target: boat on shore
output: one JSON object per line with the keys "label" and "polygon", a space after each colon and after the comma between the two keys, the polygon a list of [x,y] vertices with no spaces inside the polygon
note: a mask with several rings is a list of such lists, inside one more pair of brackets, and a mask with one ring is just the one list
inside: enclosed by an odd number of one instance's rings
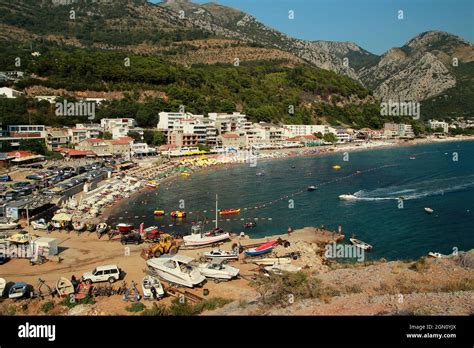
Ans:
{"label": "boat on shore", "polygon": [[274,240],[262,244],[259,246],[248,249],[244,252],[246,256],[258,256],[272,251],[273,250],[273,246],[278,242],[278,240]]}
{"label": "boat on shore", "polygon": [[6,230],[15,229],[19,227],[18,223],[12,222],[1,222],[0,225],[0,230]]}
{"label": "boat on shore", "polygon": [[203,232],[203,228],[204,228],[203,224],[199,223],[191,227],[191,234],[183,237],[184,246],[199,246],[210,245],[224,241],[230,239],[230,233],[226,232],[219,228],[216,228],[212,230],[207,232]]}
{"label": "boat on shore", "polygon": [[119,223],[116,227],[119,232],[124,233],[132,231],[134,228],[135,227],[131,224],[127,223]]}
{"label": "boat on shore", "polygon": [[74,294],[75,292],[74,286],[70,280],[64,277],[61,277],[56,283],[56,288],[57,292],[61,297],[65,297],[71,294]]}
{"label": "boat on shore", "polygon": [[355,200],[358,198],[354,195],[350,194],[342,194],[344,195],[339,195],[339,199],[341,200],[345,200],[352,201],[350,200]]}
{"label": "boat on shore", "polygon": [[291,263],[289,264],[276,264],[268,266],[263,267],[267,272],[271,272],[280,275],[284,272],[296,273],[302,269],[301,267],[293,265]]}
{"label": "boat on shore", "polygon": [[34,230],[46,230],[49,228],[49,224],[43,218],[35,221],[33,221],[31,222],[31,226],[32,226]]}
{"label": "boat on shore", "polygon": [[7,296],[11,299],[17,299],[21,298],[26,295],[27,287],[28,285],[24,282],[17,282],[13,284],[9,290],[9,296]]}
{"label": "boat on shore", "polygon": [[353,238],[349,238],[350,242],[357,247],[358,247],[364,250],[368,251],[374,248],[369,244],[360,240]]}
{"label": "boat on shore", "polygon": [[153,181],[149,181],[145,183],[145,186],[151,188],[156,188],[160,185],[159,184],[157,181],[151,180]]}
{"label": "boat on shore", "polygon": [[430,257],[437,258],[442,258],[447,256],[445,255],[444,255],[438,252],[428,252],[428,256]]}
{"label": "boat on shore", "polygon": [[196,269],[191,266],[191,262],[195,260],[192,258],[187,256],[175,254],[176,255],[164,255],[158,258],[152,258],[146,261],[150,272],[171,283],[181,285],[192,288],[193,287],[199,285],[205,281],[205,277]]}
{"label": "boat on shore", "polygon": [[226,251],[219,249],[213,249],[212,251],[208,252],[204,252],[203,255],[206,258],[213,259],[234,260],[238,260],[239,256],[238,252],[232,251]]}
{"label": "boat on shore", "polygon": [[0,298],[3,297],[4,291],[7,283],[5,279],[4,278],[0,278]]}
{"label": "boat on shore", "polygon": [[142,284],[143,298],[146,300],[159,299],[164,297],[165,296],[165,292],[161,283],[159,279],[156,277],[150,275],[146,275],[142,280]]}
{"label": "boat on shore", "polygon": [[424,211],[428,213],[428,214],[432,214],[434,211],[432,208],[426,207],[425,206]]}
{"label": "boat on shore", "polygon": [[231,215],[240,214],[241,209],[239,208],[232,208],[228,209],[224,209],[219,212],[220,215]]}
{"label": "boat on shore", "polygon": [[201,274],[207,278],[218,279],[229,280],[238,276],[240,270],[234,267],[232,267],[223,263],[224,261],[223,259],[219,259],[213,258],[210,262],[202,263],[198,264],[197,268]]}
{"label": "boat on shore", "polygon": [[276,257],[274,258],[265,258],[252,260],[251,262],[258,265],[264,265],[269,266],[277,264],[290,264],[292,260],[290,259],[292,258],[284,257]]}

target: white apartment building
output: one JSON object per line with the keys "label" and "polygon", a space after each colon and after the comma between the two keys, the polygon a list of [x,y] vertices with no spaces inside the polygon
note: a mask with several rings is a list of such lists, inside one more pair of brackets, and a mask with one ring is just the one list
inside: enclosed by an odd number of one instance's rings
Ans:
{"label": "white apartment building", "polygon": [[388,138],[397,137],[412,138],[415,136],[413,130],[412,126],[408,124],[384,123],[384,135]]}
{"label": "white apartment building", "polygon": [[121,138],[126,137],[128,136],[129,132],[134,132],[138,133],[142,138],[144,134],[144,131],[143,129],[139,127],[133,127],[133,128],[126,126],[116,126],[111,129],[112,137],[112,139],[117,139]]}
{"label": "white apartment building", "polygon": [[284,125],[284,131],[285,137],[291,138],[292,137],[315,134],[316,133],[321,133],[324,135],[330,133],[336,134],[335,129],[327,125]]}
{"label": "white apartment building", "polygon": [[235,112],[231,114],[219,113],[208,113],[209,120],[213,123],[219,134],[223,134],[229,132],[239,131],[243,130],[247,122],[246,115],[242,114],[239,112]]}
{"label": "white apartment building", "polygon": [[449,125],[447,122],[435,120],[429,120],[429,125],[431,129],[433,129],[442,128],[444,133],[448,133],[449,129]]}
{"label": "white apartment building", "polygon": [[101,119],[101,127],[104,131],[111,132],[114,127],[124,127],[133,128],[137,126],[137,123],[135,119],[131,118],[111,118],[107,119]]}
{"label": "white apartment building", "polygon": [[152,147],[151,147],[146,143],[132,143],[131,145],[131,149],[132,155],[152,155],[156,154],[156,148]]}
{"label": "white apartment building", "polygon": [[174,112],[160,112],[159,115],[159,121],[157,125],[158,130],[161,131],[166,132],[170,131],[173,127],[175,122],[180,120],[189,119],[204,118],[204,116],[202,115],[194,115],[190,113]]}
{"label": "white apartment building", "polygon": [[0,98],[3,97],[10,99],[19,97],[20,96],[24,94],[21,92],[8,87],[1,87],[0,90]]}

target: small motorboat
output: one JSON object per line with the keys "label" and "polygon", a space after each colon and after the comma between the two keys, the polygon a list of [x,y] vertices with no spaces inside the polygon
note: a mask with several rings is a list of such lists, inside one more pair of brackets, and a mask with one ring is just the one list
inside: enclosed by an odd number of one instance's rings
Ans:
{"label": "small motorboat", "polygon": [[341,166],[339,165],[333,165],[332,168],[336,170],[341,169]]}
{"label": "small motorboat", "polygon": [[240,214],[241,209],[239,208],[232,208],[228,209],[224,209],[219,212],[220,215],[231,215]]}
{"label": "small motorboat", "polygon": [[342,194],[344,195],[339,195],[339,199],[342,200],[355,200],[358,198],[354,195],[350,194]]}
{"label": "small motorboat", "polygon": [[193,258],[187,256],[175,254],[176,255],[164,255],[160,257],[147,260],[147,265],[150,272],[171,283],[185,286],[191,288],[204,282],[206,278],[200,273],[200,271],[192,267],[191,264],[194,260]]}
{"label": "small motorboat", "polygon": [[274,258],[264,258],[260,259],[252,260],[252,263],[259,265],[264,265],[271,266],[277,264],[290,264],[292,260],[291,258],[287,257],[276,257]]}
{"label": "small motorboat", "polygon": [[7,296],[11,299],[17,299],[21,298],[26,295],[27,287],[28,286],[26,283],[22,282],[16,282],[11,287],[9,291],[9,296]]}
{"label": "small motorboat", "polygon": [[116,226],[118,231],[122,233],[126,233],[131,231],[135,228],[134,227],[132,224],[126,223],[120,223]]}
{"label": "small motorboat", "polygon": [[432,208],[426,207],[425,206],[424,211],[430,214],[432,214],[434,211]]}
{"label": "small motorboat", "polygon": [[75,290],[73,285],[71,281],[65,277],[61,277],[56,283],[56,289],[59,296],[64,297],[68,296],[75,293]]}
{"label": "small motorboat", "polygon": [[409,158],[410,160],[414,160],[417,158],[414,156],[410,156]]}
{"label": "small motorboat", "polygon": [[215,249],[209,252],[204,252],[203,255],[205,258],[214,259],[234,260],[238,260],[239,256],[238,252],[234,251],[226,251],[219,249]]}
{"label": "small motorboat", "polygon": [[151,180],[153,181],[149,181],[145,183],[145,186],[152,188],[156,188],[160,185],[159,184],[157,181]]}
{"label": "small motorboat", "polygon": [[197,267],[201,274],[207,278],[222,279],[229,280],[238,276],[240,270],[234,267],[232,267],[223,263],[224,259],[214,258],[209,262],[205,263],[200,263]]}
{"label": "small motorboat", "polygon": [[49,224],[44,220],[46,219],[41,218],[41,219],[34,221],[31,222],[31,226],[32,226],[34,230],[47,230],[49,226]]}
{"label": "small motorboat", "polygon": [[438,252],[429,252],[428,255],[430,257],[437,258],[441,258],[447,256],[445,255],[444,255]]}
{"label": "small motorboat", "polygon": [[351,238],[349,239],[352,244],[355,245],[355,246],[367,251],[372,249],[373,248],[372,245],[371,245],[367,243],[354,238]]}
{"label": "small motorboat", "polygon": [[161,283],[159,279],[158,278],[153,276],[148,275],[143,278],[142,283],[143,298],[147,300],[158,299],[162,298],[165,296],[165,292]]}
{"label": "small motorboat", "polygon": [[309,186],[308,185],[307,191],[315,191],[316,189],[317,188],[313,185]]}
{"label": "small motorboat", "polygon": [[182,211],[178,211],[180,210],[176,211],[172,211],[170,214],[171,217],[174,218],[185,218],[186,216],[186,212]]}
{"label": "small motorboat", "polygon": [[244,225],[245,228],[251,228],[256,227],[257,223],[254,221],[248,221],[250,222],[246,222]]}
{"label": "small motorboat", "polygon": [[80,221],[76,221],[72,223],[73,229],[76,231],[81,231],[85,230],[86,226],[84,222]]}
{"label": "small motorboat", "polygon": [[3,297],[4,291],[7,283],[5,279],[4,278],[0,278],[0,298]]}
{"label": "small motorboat", "polygon": [[256,256],[264,254],[272,251],[273,249],[274,243],[275,245],[277,241],[275,240],[276,241],[272,241],[264,243],[261,245],[260,246],[248,249],[244,252],[246,256]]}
{"label": "small motorboat", "polygon": [[108,229],[108,225],[105,223],[99,223],[97,226],[96,231],[98,234],[102,234],[103,233]]}
{"label": "small motorboat", "polygon": [[263,172],[258,172],[257,171],[256,176],[265,176],[265,173]]}
{"label": "small motorboat", "polygon": [[163,210],[154,210],[154,215],[157,216],[161,216],[165,215],[165,211]]}
{"label": "small motorboat", "polygon": [[0,225],[0,230],[6,230],[15,229],[19,227],[18,223],[12,222],[1,222]]}
{"label": "small motorboat", "polygon": [[[30,242],[30,236],[28,232],[26,231],[20,231],[20,232],[10,236],[7,238],[5,240],[12,243],[19,244],[25,244]],[[31,236],[31,240],[37,239],[36,238],[36,236]]]}

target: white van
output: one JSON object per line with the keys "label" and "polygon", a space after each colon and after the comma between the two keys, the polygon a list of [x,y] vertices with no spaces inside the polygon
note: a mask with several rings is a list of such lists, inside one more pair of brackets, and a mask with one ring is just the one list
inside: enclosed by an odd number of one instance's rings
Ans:
{"label": "white van", "polygon": [[108,281],[109,283],[113,283],[120,279],[121,271],[117,265],[107,265],[103,266],[99,266],[92,271],[83,273],[82,278],[85,282],[89,284],[97,282],[101,282]]}

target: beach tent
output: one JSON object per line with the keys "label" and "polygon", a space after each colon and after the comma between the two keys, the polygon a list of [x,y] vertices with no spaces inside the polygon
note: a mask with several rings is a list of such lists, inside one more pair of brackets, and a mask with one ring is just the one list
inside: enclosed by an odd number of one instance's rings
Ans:
{"label": "beach tent", "polygon": [[64,213],[58,213],[60,214],[56,214],[52,219],[54,221],[60,222],[67,221],[71,221],[72,219],[71,215]]}

